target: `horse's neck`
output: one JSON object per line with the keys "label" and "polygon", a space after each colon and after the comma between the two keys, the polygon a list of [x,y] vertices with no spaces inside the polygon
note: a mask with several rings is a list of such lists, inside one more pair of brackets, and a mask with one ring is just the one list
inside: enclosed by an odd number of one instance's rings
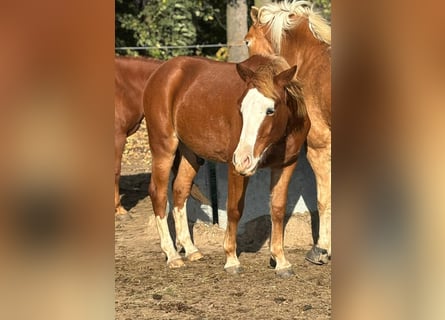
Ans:
{"label": "horse's neck", "polygon": [[318,118],[319,111],[314,114],[314,110],[324,110],[321,116],[325,122],[330,123],[331,86],[331,73],[330,50],[330,46],[316,39],[312,34],[307,25],[304,31],[296,29],[293,33],[288,35],[288,41],[283,41],[281,54],[291,66],[297,65],[297,77],[302,81],[305,93],[306,103],[308,112],[314,119]]}
{"label": "horse's neck", "polygon": [[142,58],[144,59],[137,60],[136,65],[134,66],[137,71],[137,72],[146,74],[149,73],[150,73],[161,64],[161,63],[154,59],[146,58]]}
{"label": "horse's neck", "polygon": [[289,32],[291,33],[283,40],[281,52],[280,54],[284,57],[291,66],[297,65],[298,74],[301,79],[305,80],[305,75],[309,74],[312,69],[326,64],[330,64],[330,50],[328,45],[319,41],[314,36],[306,23],[301,23],[301,24]]}
{"label": "horse's neck", "polygon": [[161,64],[162,63],[158,60],[149,58],[140,58],[131,57],[127,58],[121,58],[121,68],[126,72],[131,73],[135,75],[142,75],[145,77],[146,74],[151,72]]}

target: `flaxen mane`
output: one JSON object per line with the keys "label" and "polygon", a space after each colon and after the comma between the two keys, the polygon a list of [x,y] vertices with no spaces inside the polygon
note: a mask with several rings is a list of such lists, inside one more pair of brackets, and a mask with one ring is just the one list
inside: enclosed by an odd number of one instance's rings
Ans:
{"label": "flaxen mane", "polygon": [[270,29],[271,39],[273,46],[277,53],[279,53],[281,48],[281,41],[284,31],[291,29],[303,21],[304,18],[308,20],[309,27],[314,37],[330,46],[331,44],[331,27],[321,15],[313,10],[312,5],[309,1],[295,1],[293,2],[286,0],[279,3],[270,3],[260,8],[258,14],[258,22],[263,25],[268,25]]}

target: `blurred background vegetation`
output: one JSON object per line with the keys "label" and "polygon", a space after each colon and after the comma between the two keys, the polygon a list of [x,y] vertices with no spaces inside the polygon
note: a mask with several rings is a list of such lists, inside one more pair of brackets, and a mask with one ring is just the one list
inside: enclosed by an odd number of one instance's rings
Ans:
{"label": "blurred background vegetation", "polygon": [[[250,17],[249,12],[251,5],[259,7],[271,1],[236,0],[115,0],[115,47],[154,47],[146,50],[125,49],[115,51],[120,55],[135,55],[148,56],[164,60],[179,55],[201,55],[222,60],[227,60],[227,47],[220,46],[206,47],[206,45],[221,44],[227,44],[227,25],[231,17],[226,16],[228,6],[236,9],[243,7],[239,4],[247,5],[247,12],[240,13],[250,27]],[[330,21],[331,7],[331,0],[316,0],[312,1],[317,9]],[[197,45],[205,45],[202,47],[194,47]]]}

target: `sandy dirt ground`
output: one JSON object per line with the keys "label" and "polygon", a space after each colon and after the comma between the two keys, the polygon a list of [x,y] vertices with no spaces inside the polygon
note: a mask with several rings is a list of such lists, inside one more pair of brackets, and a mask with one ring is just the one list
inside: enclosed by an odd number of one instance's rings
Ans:
{"label": "sandy dirt ground", "polygon": [[194,241],[205,257],[199,261],[191,262],[186,261],[186,267],[178,269],[167,269],[165,257],[161,250],[150,200],[147,191],[150,175],[150,156],[144,124],[139,131],[129,139],[124,153],[121,186],[122,202],[133,218],[126,221],[115,221],[115,301],[116,319],[122,320],[133,319],[237,319],[331,319],[331,264],[316,266],[304,260],[305,253],[311,246],[310,214],[295,215],[288,217],[285,229],[285,250],[287,258],[293,265],[294,276],[287,279],[278,278],[269,264],[268,236],[270,231],[270,219],[266,216],[250,223],[244,234],[240,234],[237,240],[241,253],[239,258],[244,270],[243,274],[235,275],[227,274],[224,269],[225,258],[222,245],[225,231],[216,225],[199,222],[189,224]]}

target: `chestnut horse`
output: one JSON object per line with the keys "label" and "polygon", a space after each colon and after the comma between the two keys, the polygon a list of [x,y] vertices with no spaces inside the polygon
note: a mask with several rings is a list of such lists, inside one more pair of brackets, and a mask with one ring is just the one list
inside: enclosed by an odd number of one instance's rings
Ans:
{"label": "chestnut horse", "polygon": [[319,219],[319,236],[318,240],[306,256],[307,260],[317,264],[326,263],[331,254],[331,53],[331,28],[322,17],[311,9],[311,4],[306,1],[286,2],[267,4],[259,9],[252,6],[250,14],[253,22],[245,38],[250,55],[261,54],[278,54],[285,58],[290,65],[298,65],[298,78],[302,82],[307,110],[312,123],[307,139],[307,157],[316,177]]}
{"label": "chestnut horse", "polygon": [[[150,75],[164,62],[162,61],[150,58],[138,57],[121,57],[115,57],[115,121],[114,125],[115,153],[115,184],[114,193],[116,218],[122,220],[130,218],[127,211],[123,208],[120,202],[119,191],[119,183],[120,177],[122,156],[127,137],[135,133],[139,128],[144,115],[143,111],[142,98],[145,84]],[[193,183],[192,194],[193,197],[202,203],[210,203],[209,201],[197,186]],[[173,169],[176,173],[177,167],[176,163]]]}
{"label": "chestnut horse", "polygon": [[167,257],[167,265],[172,268],[184,266],[184,262],[175,248],[168,229],[166,210],[168,181],[177,148],[182,152],[178,172],[173,185],[173,216],[175,220],[177,240],[185,250],[185,256],[191,261],[203,257],[191,240],[187,221],[186,204],[192,182],[199,168],[198,160],[202,158],[229,164],[228,173],[228,201],[227,206],[228,222],[224,242],[226,257],[225,270],[232,274],[242,271],[236,252],[236,240],[237,228],[244,206],[244,197],[249,177],[260,167],[271,167],[271,215],[272,225],[270,250],[277,274],[285,277],[292,274],[291,265],[285,256],[283,248],[283,231],[288,186],[302,145],[306,138],[310,125],[298,81],[293,80],[297,66],[290,68],[283,58],[277,57],[255,56],[239,64],[219,62],[197,57],[180,57],[169,60],[154,72],[147,83],[144,95],[144,107],[149,135],[152,158],[152,172],[149,190],[161,243],[161,247]]}
{"label": "chestnut horse", "polygon": [[142,97],[145,84],[148,78],[163,62],[159,60],[146,58],[124,57],[115,57],[115,116],[114,131],[115,153],[115,187],[114,191],[115,213],[118,218],[128,217],[128,212],[120,205],[119,188],[119,183],[121,168],[122,155],[127,137],[133,134],[137,131],[144,116],[142,102]]}

